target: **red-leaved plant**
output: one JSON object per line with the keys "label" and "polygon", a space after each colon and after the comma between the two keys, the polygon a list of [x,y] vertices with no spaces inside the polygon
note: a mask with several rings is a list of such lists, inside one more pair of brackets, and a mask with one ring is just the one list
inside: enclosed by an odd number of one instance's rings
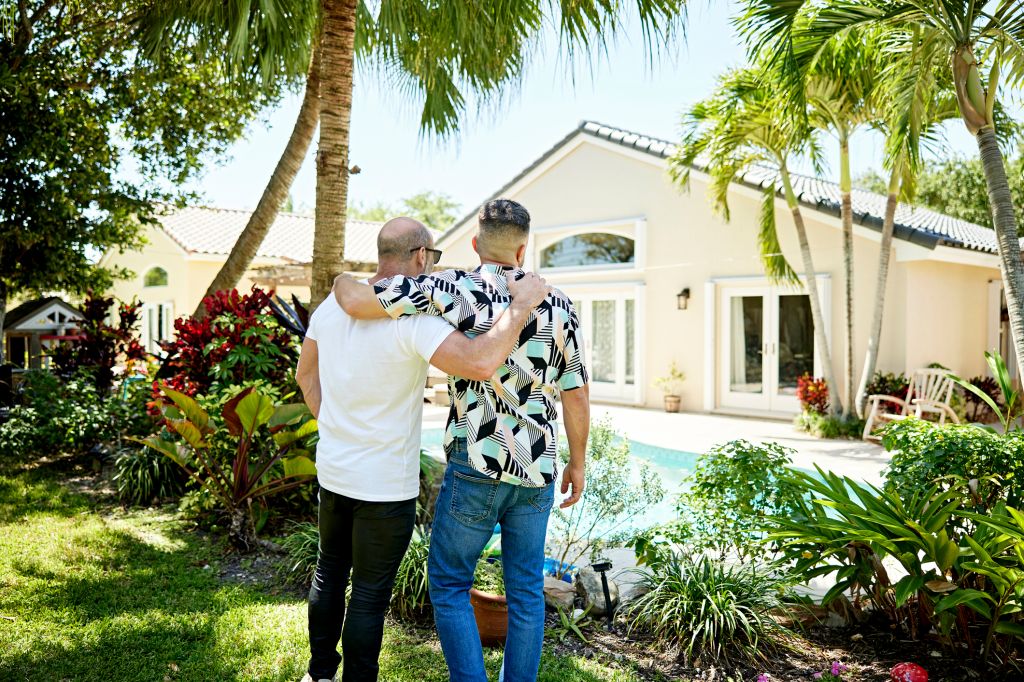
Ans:
{"label": "red-leaved plant", "polygon": [[797,389],[797,397],[804,411],[824,415],[828,411],[829,399],[828,387],[824,378],[817,378],[805,373],[804,375],[798,378]]}
{"label": "red-leaved plant", "polygon": [[[160,375],[171,388],[190,396],[204,394],[216,383],[227,386],[260,380],[279,386],[289,383],[297,356],[295,337],[278,323],[271,310],[271,293],[254,286],[249,294],[241,294],[236,290],[217,292],[203,300],[206,316],[201,319],[183,317],[174,321],[175,339],[161,345],[168,355]],[[154,383],[154,396],[159,390]]]}
{"label": "red-leaved plant", "polygon": [[108,323],[111,308],[115,305],[115,298],[97,295],[90,291],[83,302],[81,318],[75,321],[79,330],[78,338],[61,343],[49,353],[58,374],[66,379],[82,371],[88,372],[98,391],[102,393],[110,390],[114,380],[114,367],[122,361],[129,365],[145,357],[145,352],[139,341],[135,327],[138,322],[140,305],[138,301],[122,302],[118,304],[118,318],[116,323]]}

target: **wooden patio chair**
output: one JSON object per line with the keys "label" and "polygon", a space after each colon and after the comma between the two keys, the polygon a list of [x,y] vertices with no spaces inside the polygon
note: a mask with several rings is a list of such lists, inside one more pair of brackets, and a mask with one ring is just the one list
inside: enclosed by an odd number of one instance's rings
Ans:
{"label": "wooden patio chair", "polygon": [[954,423],[960,423],[959,418],[950,406],[954,388],[954,382],[949,376],[949,371],[944,369],[919,369],[913,373],[905,398],[883,395],[872,395],[868,398],[867,417],[862,439],[877,441],[881,439],[873,433],[875,428],[896,420],[904,419],[912,415],[920,418],[937,417],[940,424],[944,423],[948,417]]}

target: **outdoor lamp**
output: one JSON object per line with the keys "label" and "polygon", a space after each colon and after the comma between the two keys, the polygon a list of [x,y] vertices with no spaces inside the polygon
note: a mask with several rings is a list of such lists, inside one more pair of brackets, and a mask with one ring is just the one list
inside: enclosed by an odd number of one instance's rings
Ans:
{"label": "outdoor lamp", "polygon": [[605,599],[606,616],[609,623],[612,623],[613,611],[609,588],[608,584],[607,571],[611,570],[612,564],[610,560],[605,559],[594,563],[590,566],[593,570],[601,575],[602,586]]}
{"label": "outdoor lamp", "polygon": [[677,295],[677,304],[679,310],[686,310],[688,307],[688,302],[690,298],[691,292],[690,287],[684,287]]}

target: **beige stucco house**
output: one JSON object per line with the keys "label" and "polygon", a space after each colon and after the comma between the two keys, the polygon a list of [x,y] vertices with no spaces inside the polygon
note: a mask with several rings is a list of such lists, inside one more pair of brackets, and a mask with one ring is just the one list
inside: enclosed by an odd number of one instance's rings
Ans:
{"label": "beige stucco house", "polygon": [[[151,352],[158,352],[157,341],[171,339],[174,318],[193,313],[249,219],[250,212],[246,211],[201,207],[165,208],[155,225],[146,226],[144,233],[146,244],[141,250],[119,253],[114,249],[103,256],[104,263],[126,268],[133,273],[132,278],[116,282],[110,293],[122,300],[138,299],[143,305],[141,324],[142,344]],[[309,264],[312,259],[314,218],[300,214],[280,213],[269,231],[249,269],[237,286],[240,291],[248,291],[255,284],[267,289],[273,289],[287,300],[294,294],[303,302],[309,299]],[[381,224],[354,220],[347,223],[345,249],[347,270],[358,272],[373,271],[376,259],[376,238]]]}
{"label": "beige stucco house", "polygon": [[[533,226],[526,267],[536,269],[575,300],[584,327],[595,399],[647,406],[660,406],[662,397],[652,384],[675,361],[688,377],[682,391],[682,409],[772,415],[796,413],[795,380],[805,372],[821,375],[821,361],[815,353],[808,299],[802,290],[772,285],[763,274],[756,241],[759,204],[764,186],[777,180],[770,169],[751,171],[730,189],[731,222],[714,215],[707,193],[707,176],[695,170],[688,193],[673,185],[666,170],[671,143],[586,121],[494,194],[522,202],[531,212]],[[879,362],[882,371],[909,371],[936,361],[967,377],[983,373],[985,349],[1007,350],[1007,330],[993,233],[988,229],[920,208],[902,207],[898,213]],[[802,176],[797,183],[824,304],[836,376],[843,377],[842,259],[838,185]],[[853,198],[855,214],[855,271],[856,379],[865,351],[873,307],[884,197],[856,190]],[[472,213],[441,237],[442,265],[463,266],[478,262],[470,244],[477,225]],[[777,211],[783,252],[802,271],[792,218],[780,197]]]}

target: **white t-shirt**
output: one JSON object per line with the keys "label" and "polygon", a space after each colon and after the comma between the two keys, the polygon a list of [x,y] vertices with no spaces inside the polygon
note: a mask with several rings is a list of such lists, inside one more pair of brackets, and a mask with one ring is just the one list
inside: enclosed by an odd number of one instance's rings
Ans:
{"label": "white t-shirt", "polygon": [[354,320],[342,310],[333,296],[328,296],[312,315],[305,337],[317,341],[321,402],[316,462],[320,486],[332,492],[363,501],[395,502],[415,498],[419,490],[419,459],[424,387],[429,360],[454,328],[439,317],[423,315],[411,316],[401,320]]}

